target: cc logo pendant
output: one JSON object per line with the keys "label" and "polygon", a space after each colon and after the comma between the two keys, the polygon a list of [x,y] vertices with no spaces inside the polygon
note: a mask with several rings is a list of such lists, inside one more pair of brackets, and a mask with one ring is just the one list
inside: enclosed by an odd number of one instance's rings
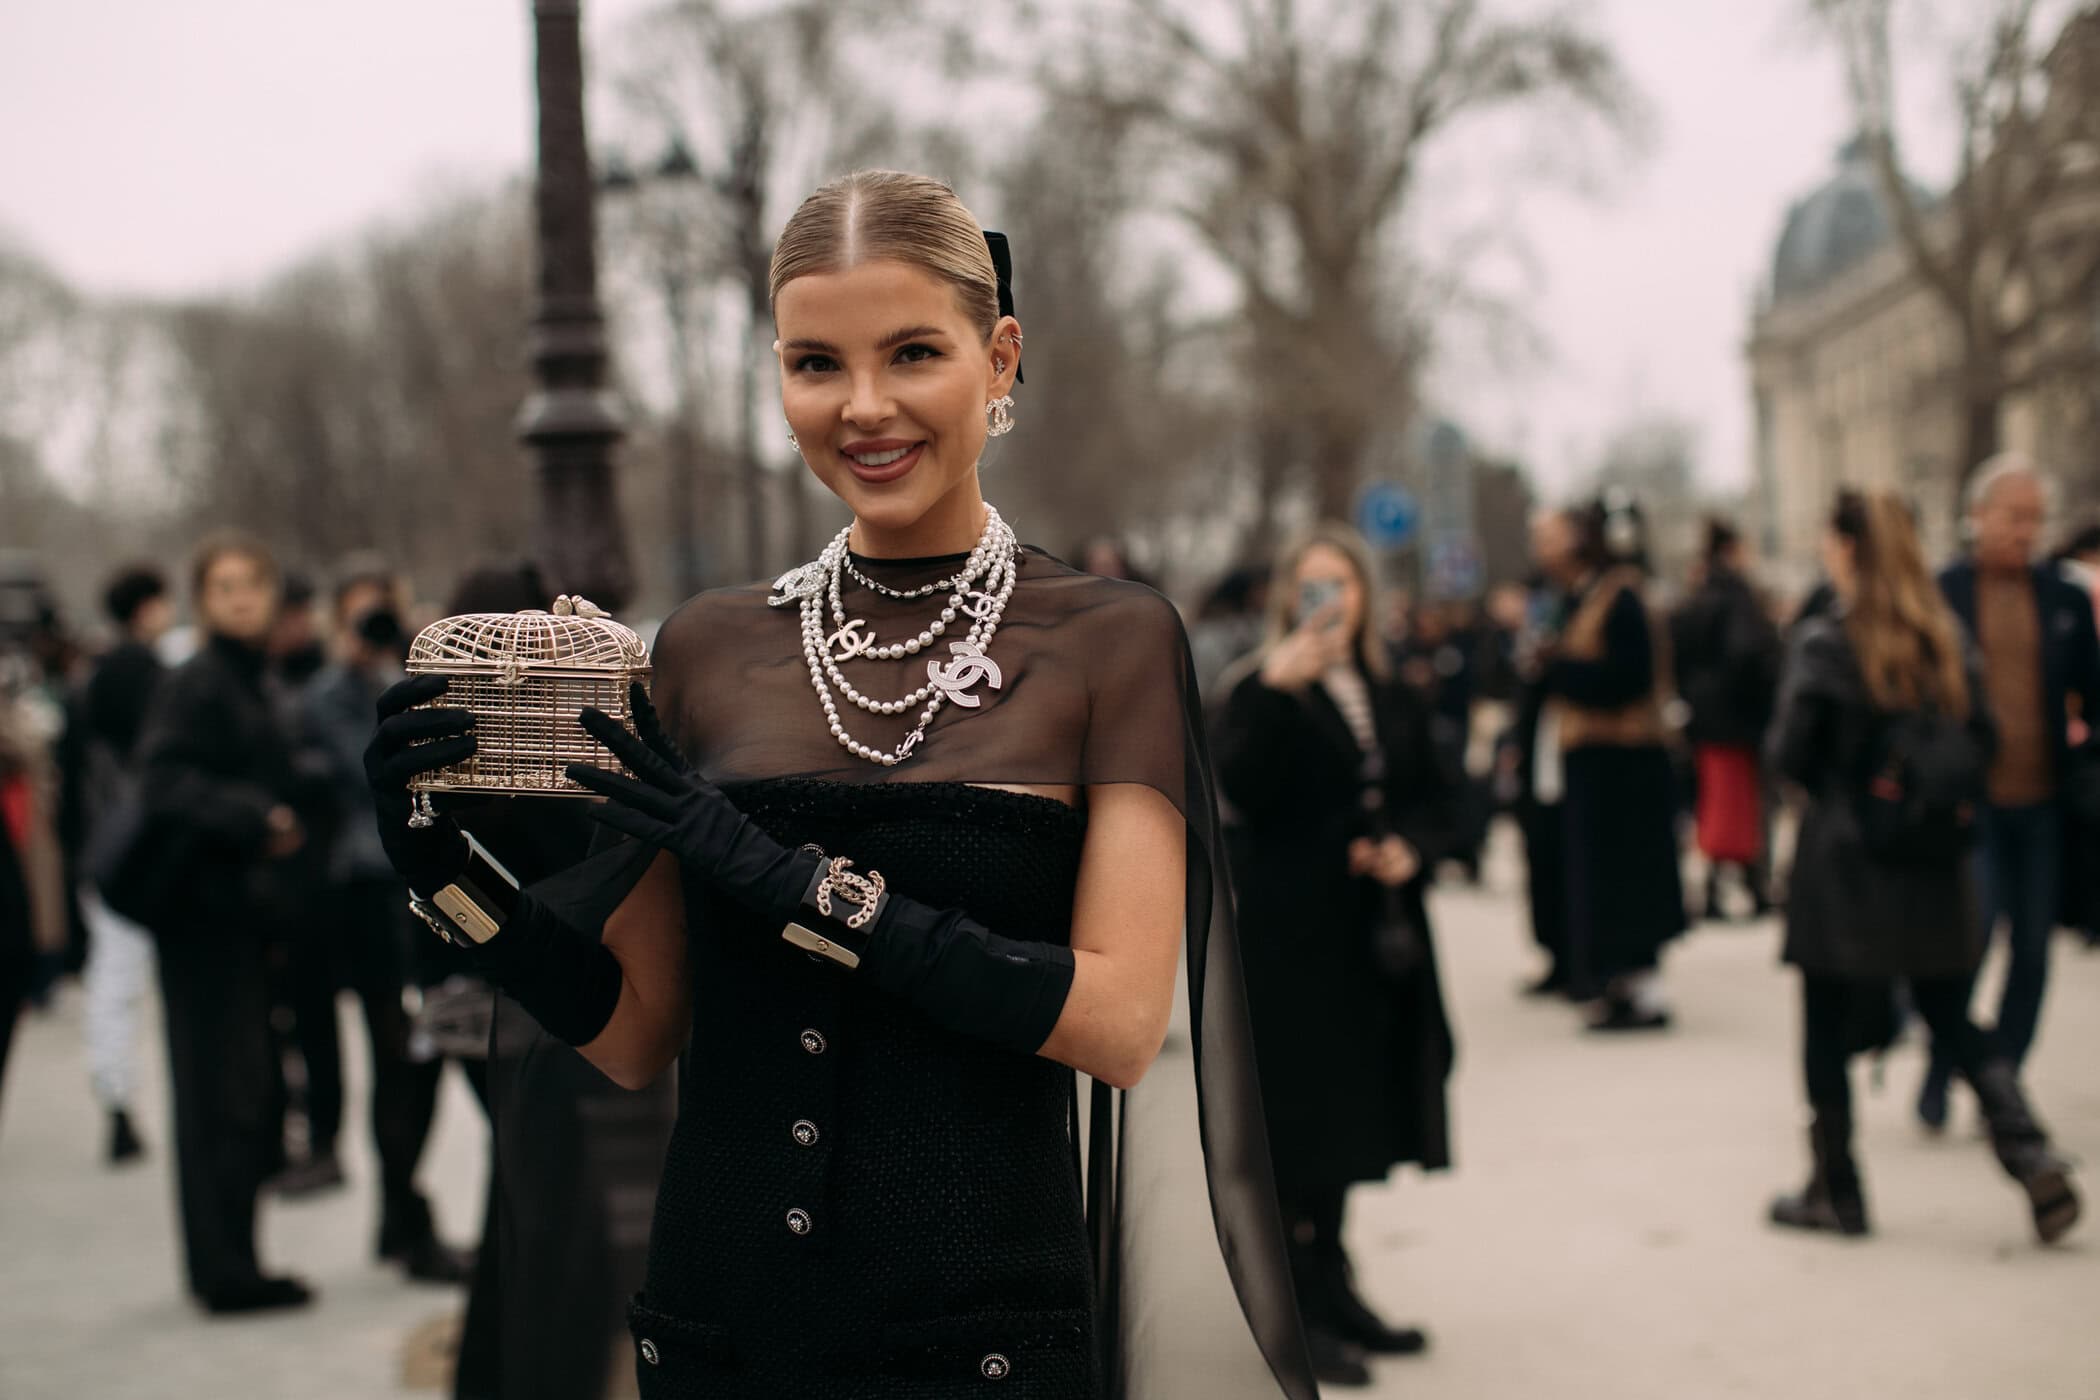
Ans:
{"label": "cc logo pendant", "polygon": [[852,619],[844,624],[825,641],[826,650],[835,662],[844,662],[866,654],[875,644],[876,638],[872,631],[862,631],[867,626],[862,619]]}
{"label": "cc logo pendant", "polygon": [[965,708],[977,708],[981,703],[980,698],[968,691],[981,682],[988,683],[994,690],[1002,688],[1003,678],[999,667],[978,645],[964,640],[949,644],[955,659],[945,666],[930,660],[927,667],[930,682],[955,704]]}
{"label": "cc logo pendant", "polygon": [[988,617],[996,605],[997,600],[991,595],[981,591],[973,591],[958,605],[961,611],[974,619],[981,621]]}

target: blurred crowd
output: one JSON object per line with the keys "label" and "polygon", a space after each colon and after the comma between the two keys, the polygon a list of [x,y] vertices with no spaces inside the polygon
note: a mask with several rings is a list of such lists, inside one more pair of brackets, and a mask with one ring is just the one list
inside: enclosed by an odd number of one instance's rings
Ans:
{"label": "blurred crowd", "polygon": [[[1786,911],[1785,958],[1803,974],[1803,1082],[1814,1119],[1810,1185],[1772,1204],[1775,1224],[1864,1234],[1865,1200],[1852,1156],[1848,1060],[1888,1048],[1912,1014],[1928,1026],[1934,1051],[1915,1108],[1928,1130],[1944,1128],[1954,1073],[1970,1085],[2002,1166],[2027,1193],[2045,1243],[2071,1228],[2078,1202],[2018,1079],[2040,1023],[2053,931],[2068,926],[2093,944],[2100,903],[2087,851],[2100,829],[2092,717],[2100,713],[2099,524],[2072,529],[2048,555],[2049,484],[2027,461],[2007,456],[1982,466],[1968,494],[1967,552],[1934,577],[1924,568],[1908,506],[1847,491],[1833,505],[1819,586],[1798,600],[1763,589],[1736,526],[1712,518],[1688,578],[1656,579],[1640,504],[1621,491],[1534,519],[1532,579],[1473,602],[1380,602],[1379,572],[1362,542],[1341,526],[1321,527],[1284,552],[1273,571],[1237,570],[1220,582],[1192,624],[1194,653],[1212,708],[1265,1101],[1308,1337],[1324,1381],[1366,1385],[1365,1352],[1419,1350],[1420,1329],[1387,1327],[1357,1297],[1341,1237],[1345,1193],[1408,1162],[1432,1171],[1450,1164],[1444,1089],[1454,1052],[1422,890],[1441,864],[1476,882],[1491,822],[1507,815],[1522,834],[1529,922],[1544,965],[1524,994],[1573,1002],[1590,1033],[1662,1032],[1672,1023],[1661,975],[1664,950],[1694,924]],[[1983,947],[2002,926],[2010,949],[2004,991],[1988,1031],[1967,1016]],[[1801,835],[1790,879],[1781,876],[1773,837],[1798,819]]]}
{"label": "blurred crowd", "polygon": [[[1830,895],[1804,873],[1789,885],[1774,842],[1822,780],[1772,764],[1813,683],[1789,654],[1818,621],[1859,617],[1863,570],[1840,503],[1822,585],[1800,600],[1767,591],[1735,526],[1711,519],[1689,577],[1654,578],[1640,503],[1616,491],[1534,519],[1533,576],[1468,600],[1411,598],[1347,527],[1319,526],[1269,560],[1230,570],[1188,614],[1193,664],[1207,702],[1275,1161],[1302,1309],[1323,1378],[1366,1383],[1365,1353],[1421,1350],[1422,1330],[1386,1322],[1362,1300],[1342,1240],[1347,1191],[1409,1162],[1431,1171],[1451,1165],[1445,1089],[1455,1052],[1425,893],[1438,874],[1476,883],[1497,820],[1521,833],[1529,929],[1542,961],[1526,995],[1567,1000],[1596,1034],[1664,1031],[1672,1021],[1661,973],[1665,949],[1695,923],[1791,910],[1793,933],[1829,915]],[[416,598],[382,557],[344,560],[323,584],[280,567],[259,541],[227,533],[204,540],[180,577],[143,563],[111,575],[99,627],[70,631],[28,570],[9,569],[0,593],[0,1087],[14,1020],[72,977],[84,986],[84,1083],[107,1123],[98,1151],[113,1168],[165,1152],[174,1162],[189,1291],[215,1313],[300,1305],[310,1290],[255,1256],[257,1197],[301,1198],[340,1187],[354,1170],[337,1147],[348,1105],[338,1007],[350,993],[367,1033],[376,1255],[415,1280],[482,1285],[475,1251],[446,1243],[416,1177],[448,1058],[488,1104],[489,994],[414,921],[375,835],[362,763],[379,692],[401,675],[413,633],[436,616],[548,606],[551,596],[529,567],[478,569],[440,607]],[[2065,532],[2052,555],[2047,482],[2011,458],[1980,471],[1970,499],[1970,551],[1940,574],[1921,628],[1943,607],[1977,649],[1993,751],[1972,842],[1980,936],[2003,923],[2012,957],[1989,1048],[2016,1070],[2040,1027],[2052,931],[2100,927],[2100,878],[2074,854],[2100,829],[2100,762],[2089,717],[2100,712],[2100,522]],[[1950,1007],[1965,1004],[1974,962],[1930,971],[1942,1041],[1916,1102],[1927,1126],[1944,1125],[1953,1073],[1982,1074]],[[172,1094],[168,1140],[136,1110],[144,1004],[157,990]],[[1885,1047],[1914,1003],[1895,990],[1866,1035],[1849,1019],[1845,1050]],[[1100,537],[1073,550],[1091,572],[1142,578],[1119,543]],[[1832,1093],[1828,1052],[1809,1046],[1811,1097],[1823,1115]],[[458,1394],[473,1394],[474,1332],[498,1325],[471,1304]],[[1825,1130],[1809,1197],[1831,1200]],[[549,1094],[587,1096],[582,1076]]]}

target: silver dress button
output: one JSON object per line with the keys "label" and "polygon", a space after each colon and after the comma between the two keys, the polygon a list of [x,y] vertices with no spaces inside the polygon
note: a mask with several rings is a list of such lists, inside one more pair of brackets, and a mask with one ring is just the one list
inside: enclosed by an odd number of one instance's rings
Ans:
{"label": "silver dress button", "polygon": [[827,1044],[825,1037],[814,1029],[805,1029],[800,1034],[801,1047],[809,1054],[816,1055],[824,1054]]}
{"label": "silver dress button", "polygon": [[658,1365],[660,1361],[660,1354],[653,1340],[645,1338],[639,1342],[639,1353],[644,1362],[652,1366]]}
{"label": "silver dress button", "polygon": [[812,1228],[812,1220],[807,1212],[799,1208],[788,1210],[785,1219],[787,1226],[791,1232],[798,1236],[808,1235]]}
{"label": "silver dress button", "polygon": [[1003,1380],[1011,1374],[1012,1364],[1005,1355],[997,1353],[985,1355],[980,1364],[980,1372],[987,1380]]}
{"label": "silver dress button", "polygon": [[817,1126],[808,1120],[798,1120],[792,1125],[791,1132],[796,1143],[805,1148],[815,1145],[819,1137]]}

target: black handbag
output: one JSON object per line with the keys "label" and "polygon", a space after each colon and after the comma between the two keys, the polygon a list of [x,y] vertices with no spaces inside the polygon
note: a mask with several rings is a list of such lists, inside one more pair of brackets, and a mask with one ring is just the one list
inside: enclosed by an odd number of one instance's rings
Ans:
{"label": "black handbag", "polygon": [[195,827],[188,823],[151,817],[139,803],[126,812],[115,812],[104,849],[99,853],[100,869],[89,869],[89,876],[105,904],[117,914],[158,935],[184,913],[201,849]]}

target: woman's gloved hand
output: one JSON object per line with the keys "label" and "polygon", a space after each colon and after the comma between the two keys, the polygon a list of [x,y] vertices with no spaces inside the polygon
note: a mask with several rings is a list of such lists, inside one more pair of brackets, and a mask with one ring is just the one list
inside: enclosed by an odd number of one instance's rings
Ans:
{"label": "woman's gloved hand", "polygon": [[433,825],[419,829],[408,825],[414,807],[408,785],[413,778],[464,761],[475,753],[474,714],[462,709],[416,709],[446,693],[449,682],[444,676],[417,676],[386,689],[377,702],[378,728],[364,755],[365,771],[374,800],[379,836],[390,862],[416,894],[426,896],[450,883],[467,867],[468,849],[464,835],[452,818],[440,816]]}
{"label": "woman's gloved hand", "polygon": [[815,854],[786,848],[751,821],[718,789],[690,769],[663,730],[645,689],[638,683],[630,689],[630,709],[636,729],[632,733],[602,711],[586,707],[579,716],[582,727],[618,757],[634,777],[583,764],[569,765],[568,777],[610,800],[590,813],[595,820],[675,855],[688,876],[705,882],[755,911],[791,918],[814,875],[818,860]]}

